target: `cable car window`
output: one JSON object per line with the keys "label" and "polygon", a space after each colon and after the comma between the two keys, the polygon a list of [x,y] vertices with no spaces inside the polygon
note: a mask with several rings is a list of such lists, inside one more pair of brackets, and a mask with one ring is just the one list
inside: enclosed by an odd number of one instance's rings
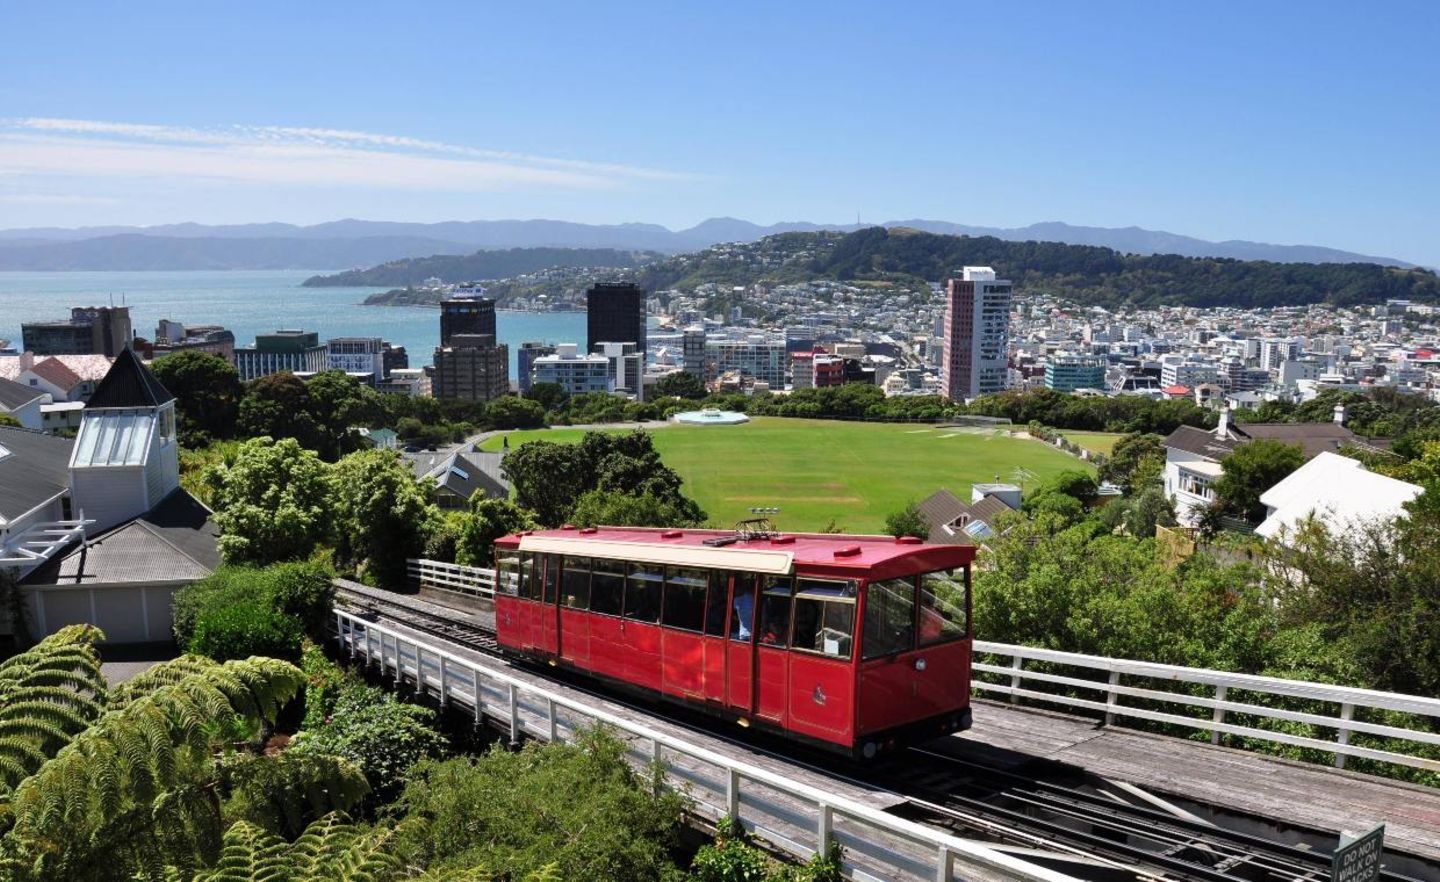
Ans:
{"label": "cable car window", "polygon": [[497,580],[496,584],[498,593],[515,597],[519,591],[521,555],[513,550],[505,549],[498,549],[497,554],[496,566],[497,572]]}
{"label": "cable car window", "polygon": [[915,584],[912,578],[870,582],[866,589],[867,594],[862,633],[863,658],[871,659],[911,650],[914,646]]}
{"label": "cable car window", "polygon": [[552,604],[556,602],[557,584],[559,573],[560,555],[543,555],[546,564],[543,585],[543,603]]}
{"label": "cable car window", "polygon": [[728,574],[718,571],[711,571],[709,575],[709,585],[708,606],[706,615],[705,634],[709,636],[723,637],[725,633],[725,624],[728,588],[729,581]]}
{"label": "cable car window", "polygon": [[747,575],[737,574],[735,578],[734,599],[733,598],[730,637],[734,640],[748,642],[752,639],[754,619],[754,577]]}
{"label": "cable car window", "polygon": [[591,587],[590,611],[604,614],[617,616],[621,613],[625,579],[623,562],[614,560],[594,559]]}
{"label": "cable car window", "polygon": [[967,607],[967,574],[965,570],[953,571],[940,571],[923,574],[920,581],[920,619],[919,642],[921,647],[963,638],[968,632]]}
{"label": "cable car window", "polygon": [[580,610],[588,609],[590,601],[591,562],[589,558],[566,556],[564,560],[562,580],[561,602],[565,607]]}
{"label": "cable car window", "polygon": [[528,560],[528,565],[525,569],[526,576],[522,584],[521,596],[527,599],[539,601],[542,597],[544,564],[544,555],[531,554],[526,556]]}
{"label": "cable car window", "polygon": [[708,582],[706,570],[673,568],[668,568],[664,592],[664,602],[661,623],[666,626],[696,632],[703,631],[706,608],[706,597]]}
{"label": "cable car window", "polygon": [[630,565],[629,577],[626,584],[624,617],[645,622],[657,622],[660,614],[662,588],[664,581],[664,569],[661,565],[634,563]]}
{"label": "cable car window", "polygon": [[816,652],[832,657],[848,659],[851,655],[853,640],[855,589],[853,584],[801,581],[794,603],[792,649]]}
{"label": "cable car window", "polygon": [[772,579],[764,581],[761,596],[759,634],[761,643],[768,646],[787,647],[793,588],[790,579]]}

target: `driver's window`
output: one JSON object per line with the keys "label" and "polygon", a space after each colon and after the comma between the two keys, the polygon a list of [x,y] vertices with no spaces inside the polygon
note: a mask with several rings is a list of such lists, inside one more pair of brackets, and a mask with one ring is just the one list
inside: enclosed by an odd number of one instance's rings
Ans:
{"label": "driver's window", "polygon": [[872,581],[867,587],[862,635],[863,659],[871,659],[914,649],[915,635],[915,582],[913,578]]}

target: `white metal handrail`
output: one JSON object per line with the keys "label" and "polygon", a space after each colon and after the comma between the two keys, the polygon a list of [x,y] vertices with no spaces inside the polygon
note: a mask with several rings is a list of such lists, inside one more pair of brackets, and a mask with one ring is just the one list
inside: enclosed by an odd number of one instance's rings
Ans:
{"label": "white metal handrail", "polygon": [[407,559],[407,572],[410,579],[421,587],[434,588],[493,600],[495,590],[495,573],[494,569],[466,566],[427,559]]}
{"label": "white metal handrail", "polygon": [[[1225,734],[1333,753],[1336,767],[1344,769],[1346,757],[1357,757],[1440,772],[1440,760],[1407,753],[1349,744],[1351,734],[1360,733],[1440,747],[1440,734],[1422,729],[1388,725],[1353,719],[1356,708],[1397,711],[1440,721],[1440,699],[1312,682],[1120,659],[982,641],[974,642],[975,654],[1001,657],[1001,664],[975,660],[973,671],[1008,678],[1008,683],[973,679],[974,690],[1010,696],[1012,703],[1023,697],[1061,706],[1103,713],[1108,725],[1120,716],[1210,731],[1212,744]],[[1334,741],[1226,722],[1228,713],[1332,728],[1337,733]],[[1228,698],[1232,691],[1321,702],[1337,706],[1334,715],[1281,709]],[[1124,684],[1127,677],[1209,687],[1213,694],[1204,696]],[[1210,716],[1191,716],[1124,704],[1123,697],[1207,710]],[[1025,669],[1027,660],[1106,674],[1103,680]],[[1048,684],[1103,693],[1091,699],[1026,687],[1026,683]]]}
{"label": "white metal handrail", "polygon": [[[659,763],[672,783],[687,790],[695,806],[715,819],[727,814],[758,835],[802,861],[836,841],[845,849],[844,865],[848,878],[863,880],[915,879],[949,882],[966,866],[1014,879],[1042,882],[1079,882],[1075,878],[1019,859],[981,843],[962,839],[764,769],[684,741],[485,664],[430,645],[414,637],[342,610],[335,610],[335,627],[341,648],[394,676],[397,684],[408,679],[420,690],[436,694],[443,705],[454,700],[471,706],[478,724],[486,716],[508,729],[514,741],[524,735],[549,740],[571,739],[581,727],[563,714],[606,726],[650,747],[636,756]],[[788,798],[790,804],[777,804],[766,792]]]}

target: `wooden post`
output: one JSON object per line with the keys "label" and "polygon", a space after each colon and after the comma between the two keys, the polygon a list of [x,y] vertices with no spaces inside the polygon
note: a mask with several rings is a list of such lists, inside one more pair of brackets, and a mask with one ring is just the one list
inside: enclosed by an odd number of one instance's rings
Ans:
{"label": "wooden post", "polygon": [[[1348,723],[1353,717],[1354,706],[1349,703],[1342,703],[1340,717],[1342,724],[1338,727],[1337,736],[1337,743],[1341,746],[1348,745],[1350,734],[1350,728],[1343,723]],[[1334,766],[1338,769],[1344,769],[1346,764],[1346,757],[1344,753],[1336,752]]]}
{"label": "wooden post", "polygon": [[556,706],[553,698],[547,698],[547,710],[548,732],[549,740],[552,744],[558,740],[558,723]]}
{"label": "wooden post", "polygon": [[[1117,705],[1117,695],[1113,688],[1107,690],[1107,709],[1104,719],[1104,724],[1108,726],[1112,725],[1114,721],[1114,714],[1112,709]],[[1119,670],[1112,670],[1109,675],[1108,682],[1109,686],[1113,687],[1119,684],[1120,674]]]}
{"label": "wooden post", "polygon": [[442,710],[447,707],[448,703],[447,678],[447,661],[445,656],[442,654],[438,656],[439,662],[439,700]]}
{"label": "wooden post", "polygon": [[483,703],[480,677],[478,668],[471,667],[471,672],[474,721],[477,728],[481,726],[483,722]]}
{"label": "wooden post", "polygon": [[938,850],[935,875],[935,882],[951,882],[953,867],[953,857],[947,846],[941,845]]}
{"label": "wooden post", "polygon": [[[1217,702],[1222,702],[1226,700],[1228,692],[1228,687],[1224,684],[1216,684],[1214,697]],[[1226,713],[1224,708],[1217,706],[1214,710],[1212,716],[1213,723],[1217,725],[1224,723]],[[1221,731],[1217,728],[1213,728],[1211,734],[1211,744],[1216,745],[1220,744]]]}
{"label": "wooden post", "polygon": [[735,768],[729,768],[727,776],[727,786],[726,790],[727,810],[728,816],[738,824],[740,818],[740,774]]}
{"label": "wooden post", "polygon": [[819,811],[817,822],[817,853],[823,858],[828,851],[833,829],[833,810],[831,806],[821,802],[818,807]]}
{"label": "wooden post", "polygon": [[520,733],[517,688],[512,682],[508,687],[508,694],[510,741],[512,746],[518,745],[520,741]]}
{"label": "wooden post", "polygon": [[[1012,690],[1018,690],[1021,686],[1022,675],[1019,673],[1023,668],[1023,659],[1018,653],[1013,656],[1012,664],[1012,668],[1016,673],[1012,674],[1011,679],[1011,686]],[[1012,691],[1010,698],[1011,704],[1019,704],[1019,695]]]}

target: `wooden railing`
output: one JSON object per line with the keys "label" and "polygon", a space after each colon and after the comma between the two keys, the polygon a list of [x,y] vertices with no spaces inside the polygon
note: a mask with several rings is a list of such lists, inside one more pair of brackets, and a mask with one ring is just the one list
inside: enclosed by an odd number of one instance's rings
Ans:
{"label": "wooden railing", "polygon": [[[973,688],[979,693],[1009,696],[1013,703],[1023,699],[1102,714],[1106,725],[1127,718],[1210,732],[1214,744],[1223,734],[1333,754],[1335,767],[1344,768],[1347,756],[1440,772],[1440,760],[1417,754],[1415,745],[1440,746],[1440,735],[1430,728],[1440,717],[1440,699],[1294,680],[1119,659],[980,641],[976,641]],[[1420,725],[1392,725],[1354,717],[1359,710],[1400,712],[1420,719],[1403,722]],[[1265,723],[1298,723],[1336,732],[1333,740],[1255,725]],[[1383,739],[1388,749],[1350,744],[1351,736],[1359,733]],[[1046,670],[1026,669],[1028,661]]]}
{"label": "wooden railing", "polygon": [[658,764],[670,784],[685,791],[695,812],[714,821],[726,815],[801,862],[834,842],[843,848],[842,864],[847,878],[859,880],[930,880],[938,882],[981,876],[1042,882],[1079,882],[1073,877],[1041,867],[988,846],[898,817],[879,809],[659,732],[638,721],[614,714],[488,664],[431,646],[409,635],[342,610],[335,611],[334,626],[341,650],[418,691],[470,709],[477,723],[497,724],[514,742],[526,738],[567,741],[586,728],[602,725],[627,741],[633,762]]}
{"label": "wooden railing", "polygon": [[478,598],[493,599],[495,591],[495,573],[494,569],[467,566],[426,559],[407,559],[407,572],[411,581],[419,587],[448,591]]}

